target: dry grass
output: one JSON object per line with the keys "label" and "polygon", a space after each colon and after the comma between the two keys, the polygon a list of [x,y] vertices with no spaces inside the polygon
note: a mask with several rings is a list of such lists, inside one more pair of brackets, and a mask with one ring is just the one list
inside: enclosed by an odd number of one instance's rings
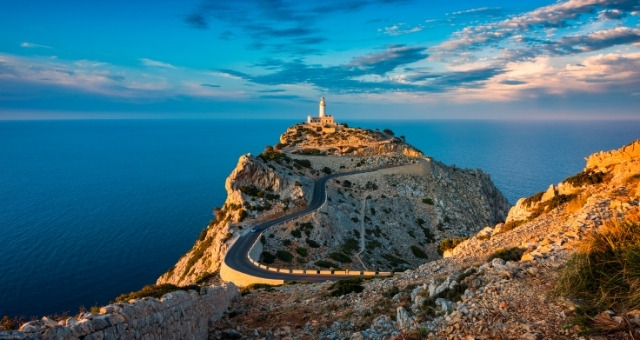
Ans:
{"label": "dry grass", "polygon": [[581,243],[579,250],[567,263],[561,274],[557,284],[557,290],[560,294],[572,296],[583,300],[588,308],[594,308],[599,310],[612,309],[619,311],[625,311],[640,308],[640,224],[638,214],[634,214],[621,221],[617,220],[606,222],[598,232]]}
{"label": "dry grass", "polygon": [[591,194],[586,192],[580,194],[574,199],[570,201],[566,204],[565,211],[569,213],[573,213],[578,211],[583,208]]}

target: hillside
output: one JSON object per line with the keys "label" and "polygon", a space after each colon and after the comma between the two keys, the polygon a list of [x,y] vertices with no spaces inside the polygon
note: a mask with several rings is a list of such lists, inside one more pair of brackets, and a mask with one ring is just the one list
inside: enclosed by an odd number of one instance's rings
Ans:
{"label": "hillside", "polygon": [[388,130],[382,131],[353,128],[339,125],[321,127],[297,123],[280,136],[280,142],[256,156],[248,154],[241,156],[236,167],[226,181],[227,198],[223,206],[215,209],[215,218],[203,232],[190,251],[185,254],[174,267],[160,277],[157,283],[185,284],[207,282],[215,282],[224,254],[237,237],[259,222],[303,209],[309,202],[315,179],[328,174],[370,169],[380,170],[331,180],[327,186],[328,202],[320,210],[270,229],[262,240],[264,249],[262,263],[288,268],[342,268],[356,270],[405,270],[439,258],[436,245],[444,238],[469,236],[486,226],[504,221],[509,207],[508,203],[486,174],[480,171],[450,167],[427,157]]}
{"label": "hillside", "polygon": [[[583,171],[537,195],[521,200],[510,210],[508,222],[489,227],[449,251],[448,257],[430,262],[390,278],[360,281],[353,280],[338,284],[295,285],[247,290],[228,315],[216,323],[212,338],[224,338],[230,334],[251,338],[287,337],[305,339],[561,339],[589,338],[636,339],[640,336],[640,300],[637,295],[640,287],[640,189],[640,140],[620,149],[591,155]],[[598,271],[617,270],[609,274],[580,270],[586,264],[595,266],[604,263]],[[590,262],[579,261],[589,255]]]}

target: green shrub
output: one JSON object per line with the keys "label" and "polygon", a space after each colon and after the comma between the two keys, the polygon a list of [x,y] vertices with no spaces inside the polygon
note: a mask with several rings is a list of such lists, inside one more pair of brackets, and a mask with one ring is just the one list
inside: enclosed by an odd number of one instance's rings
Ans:
{"label": "green shrub", "polygon": [[430,198],[425,198],[421,200],[423,201],[422,202],[429,205],[434,205],[434,201]]}
{"label": "green shrub", "polygon": [[248,215],[247,211],[243,209],[243,210],[240,211],[239,215],[238,222],[242,222]]}
{"label": "green shrub", "polygon": [[356,239],[352,238],[350,238],[346,240],[345,241],[341,247],[342,252],[349,255],[359,250],[359,243]]}
{"label": "green shrub", "polygon": [[544,194],[544,192],[539,192],[527,198],[523,201],[523,205],[527,207],[529,207],[535,203],[539,202]]}
{"label": "green shrub", "polygon": [[366,246],[367,250],[372,250],[376,248],[380,247],[383,245],[377,240],[369,240],[368,242],[367,240]]}
{"label": "green shrub", "polygon": [[276,257],[272,253],[265,251],[264,250],[261,254],[261,262],[267,264],[272,264],[275,260]]}
{"label": "green shrub", "polygon": [[319,261],[314,262],[314,265],[321,268],[332,268],[337,270],[341,270],[341,268],[336,264],[330,261],[323,260],[319,260]]}
{"label": "green shrub", "polygon": [[386,260],[387,260],[391,267],[399,267],[404,264],[408,264],[408,262],[404,260],[394,256],[390,254],[383,254],[382,257]]}
{"label": "green shrub", "polygon": [[307,168],[311,168],[311,163],[309,160],[303,159],[294,159],[294,163],[296,166],[297,167]]}
{"label": "green shrub", "polygon": [[352,262],[351,258],[343,253],[339,252],[334,252],[330,254],[330,258],[341,263],[348,263]]}
{"label": "green shrub", "polygon": [[292,241],[288,239],[286,239],[282,241],[282,244],[287,247],[291,245],[292,243]]}
{"label": "green shrub", "polygon": [[427,254],[419,247],[414,245],[413,245],[410,247],[412,252],[415,257],[424,259],[428,258]]}
{"label": "green shrub", "polygon": [[432,232],[430,228],[426,227],[423,227],[421,228],[424,234],[427,241],[427,242],[432,243],[436,242],[435,241],[435,236]]}
{"label": "green shrub", "polygon": [[568,178],[564,181],[576,187],[581,187],[585,185],[589,185],[598,184],[604,181],[606,177],[606,174],[602,172],[595,172],[591,170],[579,173]]}
{"label": "green shrub", "polygon": [[496,258],[500,258],[505,261],[520,261],[520,260],[526,249],[515,247],[510,248],[501,248],[497,250],[488,257],[487,261],[490,261]]}
{"label": "green shrub", "polygon": [[293,260],[294,256],[289,251],[283,250],[278,250],[276,254],[276,257],[280,260],[286,262],[290,262]]}
{"label": "green shrub", "polygon": [[345,180],[342,182],[342,186],[345,187],[351,187],[352,185],[352,184],[349,180]]}
{"label": "green shrub", "polygon": [[354,223],[358,223],[359,221],[358,217],[352,217],[351,219]]}
{"label": "green shrub", "polygon": [[334,283],[329,287],[329,295],[334,297],[341,296],[351,293],[360,293],[365,289],[362,285],[363,279],[361,278],[348,278],[350,279],[341,280]]}
{"label": "green shrub", "polygon": [[325,167],[324,166],[322,170],[325,174],[329,174],[332,173],[332,169],[326,166]]}
{"label": "green shrub", "polygon": [[318,248],[321,246],[317,242],[308,238],[307,237],[305,241],[310,247],[314,248]]}
{"label": "green shrub", "polygon": [[609,221],[599,228],[598,233],[594,234],[583,241],[579,252],[572,256],[561,271],[556,287],[558,293],[583,300],[587,307],[601,309],[613,309],[619,311],[626,311],[640,308],[640,224],[636,219],[624,221]]}
{"label": "green shrub", "polygon": [[291,235],[294,237],[299,238],[302,236],[301,231],[299,229],[295,229],[291,231]]}
{"label": "green shrub", "polygon": [[296,252],[300,255],[305,257],[308,256],[308,250],[306,248],[302,247],[297,247],[296,250]]}
{"label": "green shrub", "polygon": [[160,298],[165,294],[179,290],[200,290],[200,287],[196,285],[181,286],[177,286],[172,284],[163,284],[159,285],[148,285],[144,286],[141,290],[135,292],[131,292],[127,294],[122,294],[115,298],[115,302],[125,302],[131,299],[140,299],[144,297],[149,297]]}
{"label": "green shrub", "polygon": [[454,248],[459,244],[468,239],[467,237],[464,237],[460,238],[446,238],[441,241],[438,247],[438,254],[443,255],[444,251],[450,250]]}

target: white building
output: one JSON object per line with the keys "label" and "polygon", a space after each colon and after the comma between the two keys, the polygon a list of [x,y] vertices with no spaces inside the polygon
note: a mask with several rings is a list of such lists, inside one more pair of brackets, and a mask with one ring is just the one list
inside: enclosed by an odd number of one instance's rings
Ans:
{"label": "white building", "polygon": [[326,115],[326,110],[325,108],[326,106],[324,97],[322,97],[319,104],[319,113],[318,117],[314,117],[308,116],[307,119],[307,123],[313,125],[322,125],[320,126],[328,125],[335,126],[336,124],[333,117],[330,115]]}

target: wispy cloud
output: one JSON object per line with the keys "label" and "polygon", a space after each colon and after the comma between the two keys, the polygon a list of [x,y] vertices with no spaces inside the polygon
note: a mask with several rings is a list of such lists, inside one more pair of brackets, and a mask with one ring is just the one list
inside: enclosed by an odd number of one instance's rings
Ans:
{"label": "wispy cloud", "polygon": [[20,45],[21,47],[26,48],[42,48],[51,49],[52,47],[44,45],[27,42],[22,42]]}
{"label": "wispy cloud", "polygon": [[171,69],[176,69],[176,67],[168,63],[163,62],[150,59],[146,58],[140,58],[141,63],[145,66],[150,67],[155,67]]}
{"label": "wispy cloud", "polygon": [[527,13],[507,19],[493,23],[467,27],[460,31],[456,32],[452,38],[433,48],[434,52],[434,57],[445,58],[455,55],[456,51],[473,49],[492,44],[497,44],[520,34],[525,34],[536,28],[557,28],[568,27],[570,21],[579,19],[581,15],[592,13],[598,9],[615,13],[620,17],[635,10],[640,9],[640,3],[636,0],[571,0],[543,7]]}
{"label": "wispy cloud", "polygon": [[243,36],[248,37],[251,41],[249,48],[260,50],[266,49],[274,52],[295,55],[322,54],[320,49],[303,47],[307,45],[319,45],[328,39],[323,34],[322,26],[317,24],[319,19],[335,13],[346,13],[358,11],[371,6],[381,6],[408,1],[406,0],[348,0],[320,2],[311,2],[283,0],[258,0],[232,1],[202,0],[190,14],[184,17],[185,23],[194,28],[201,29],[207,29],[214,23],[222,23],[228,27],[221,35],[226,38],[232,36],[240,31]]}
{"label": "wispy cloud", "polygon": [[413,33],[422,31],[425,26],[423,25],[410,26],[403,23],[399,23],[394,25],[386,27],[383,29],[379,29],[379,31],[391,36],[395,36]]}

